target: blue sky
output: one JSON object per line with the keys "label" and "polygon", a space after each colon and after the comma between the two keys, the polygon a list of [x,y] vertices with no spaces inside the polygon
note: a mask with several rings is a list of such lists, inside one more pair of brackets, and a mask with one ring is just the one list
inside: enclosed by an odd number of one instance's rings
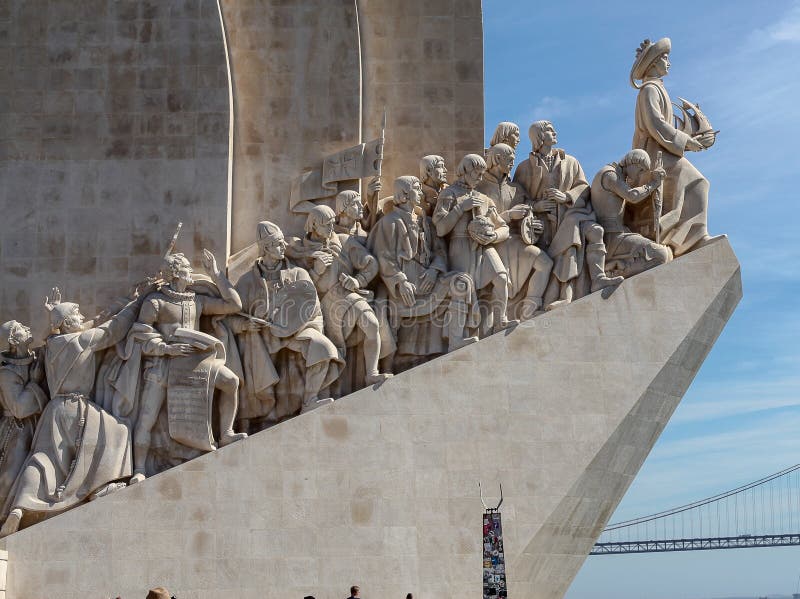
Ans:
{"label": "blue sky", "polygon": [[[619,159],[630,147],[636,93],[626,82],[637,45],[645,38],[672,38],[671,71],[665,81],[670,94],[699,102],[719,134],[715,147],[689,157],[711,182],[709,228],[712,234],[727,233],[742,266],[744,298],[616,513],[613,521],[648,514],[726,490],[800,462],[800,314],[794,305],[800,291],[800,226],[796,217],[800,176],[800,1],[722,1],[679,4],[610,1],[534,2],[527,0],[484,0],[486,112],[487,140],[499,120],[517,121],[524,132],[518,158],[523,159],[530,150],[526,129],[534,119],[552,119],[559,134],[559,144],[580,160],[589,179],[606,163]],[[800,570],[800,547],[589,558],[567,595],[568,599],[661,599],[748,596],[795,592]]]}

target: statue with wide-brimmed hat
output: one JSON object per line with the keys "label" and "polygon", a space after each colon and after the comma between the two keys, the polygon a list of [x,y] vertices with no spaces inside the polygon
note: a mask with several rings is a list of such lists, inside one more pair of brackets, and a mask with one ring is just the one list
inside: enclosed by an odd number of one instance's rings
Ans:
{"label": "statue with wide-brimmed hat", "polygon": [[676,257],[708,244],[718,238],[710,236],[707,229],[707,215],[709,182],[685,157],[687,151],[701,151],[713,145],[716,135],[704,115],[700,118],[699,107],[684,100],[683,119],[677,123],[673,111],[673,104],[663,82],[670,69],[671,40],[665,37],[653,42],[647,38],[639,45],[630,73],[630,84],[639,91],[636,107],[633,148],[646,150],[653,164],[662,160],[667,176],[657,194],[661,199],[661,204],[635,211],[630,218],[631,228],[670,247]]}

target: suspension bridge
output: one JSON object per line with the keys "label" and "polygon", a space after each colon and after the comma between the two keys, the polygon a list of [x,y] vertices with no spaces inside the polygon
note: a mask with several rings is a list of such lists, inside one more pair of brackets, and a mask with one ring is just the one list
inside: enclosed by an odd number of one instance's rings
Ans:
{"label": "suspension bridge", "polygon": [[725,549],[756,547],[800,546],[800,463],[764,478],[714,496],[651,515],[607,525],[590,555],[604,555]]}

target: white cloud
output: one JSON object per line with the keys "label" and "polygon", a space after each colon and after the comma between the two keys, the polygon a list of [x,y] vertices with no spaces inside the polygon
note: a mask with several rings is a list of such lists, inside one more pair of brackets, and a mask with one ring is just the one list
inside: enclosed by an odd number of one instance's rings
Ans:
{"label": "white cloud", "polygon": [[762,51],[776,45],[784,43],[800,43],[800,3],[795,3],[792,8],[777,21],[765,27],[754,30],[749,37],[748,42],[745,47],[751,51]]}

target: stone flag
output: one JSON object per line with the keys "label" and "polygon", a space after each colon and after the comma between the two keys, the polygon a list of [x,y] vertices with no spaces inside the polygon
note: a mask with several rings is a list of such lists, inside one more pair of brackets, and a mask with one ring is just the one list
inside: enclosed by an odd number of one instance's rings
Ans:
{"label": "stone flag", "polygon": [[383,138],[378,138],[371,141],[347,148],[326,157],[323,161],[321,169],[315,169],[306,171],[293,181],[290,196],[290,208],[293,212],[306,213],[314,207],[312,201],[333,196],[338,192],[337,182],[356,180],[380,175],[384,143]]}

